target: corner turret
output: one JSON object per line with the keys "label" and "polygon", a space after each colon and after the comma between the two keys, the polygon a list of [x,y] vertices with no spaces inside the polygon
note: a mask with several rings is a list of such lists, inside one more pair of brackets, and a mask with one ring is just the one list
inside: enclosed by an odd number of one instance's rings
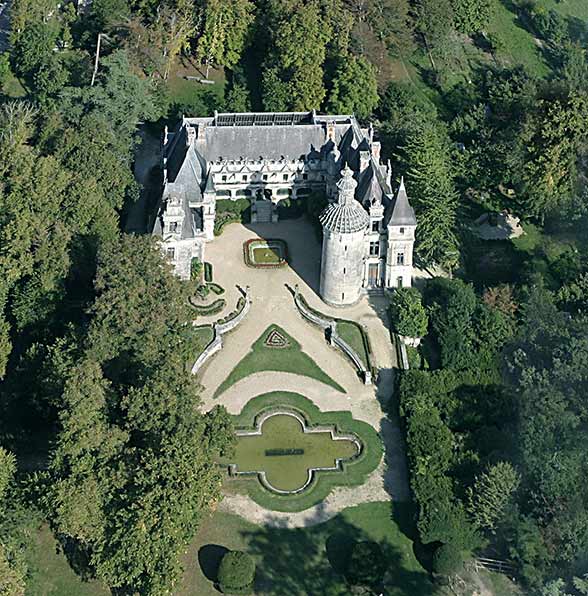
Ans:
{"label": "corner turret", "polygon": [[413,254],[417,222],[414,210],[409,202],[403,178],[401,178],[400,185],[387,219],[388,242],[386,262],[386,276],[385,285],[392,288],[403,287],[410,287],[412,283]]}

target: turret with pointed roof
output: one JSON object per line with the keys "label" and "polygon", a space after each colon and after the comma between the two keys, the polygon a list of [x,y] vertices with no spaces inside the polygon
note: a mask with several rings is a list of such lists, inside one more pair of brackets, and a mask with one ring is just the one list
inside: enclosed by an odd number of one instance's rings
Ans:
{"label": "turret with pointed roof", "polygon": [[406,287],[412,284],[413,253],[417,223],[415,213],[409,202],[403,178],[402,178],[394,201],[389,210],[387,217],[387,228],[388,242],[386,258],[386,273],[385,282],[387,287]]}
{"label": "turret with pointed roof", "polygon": [[405,186],[403,176],[394,202],[392,206],[388,220],[388,226],[416,226],[417,222],[414,210],[413,209],[409,202]]}

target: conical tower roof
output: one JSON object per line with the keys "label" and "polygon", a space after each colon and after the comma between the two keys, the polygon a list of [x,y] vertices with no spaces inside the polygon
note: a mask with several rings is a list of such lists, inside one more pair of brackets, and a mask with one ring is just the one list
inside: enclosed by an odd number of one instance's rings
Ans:
{"label": "conical tower roof", "polygon": [[321,214],[319,220],[323,227],[327,230],[338,233],[354,233],[359,231],[368,227],[369,223],[369,217],[366,211],[354,197],[357,184],[353,177],[353,172],[347,164],[341,172],[341,177],[337,184],[338,192],[338,199],[336,203],[329,204]]}
{"label": "conical tower roof", "polygon": [[396,197],[388,223],[388,225],[396,226],[399,225],[417,225],[415,213],[409,202],[405,187],[403,178],[401,178],[400,186],[398,191]]}

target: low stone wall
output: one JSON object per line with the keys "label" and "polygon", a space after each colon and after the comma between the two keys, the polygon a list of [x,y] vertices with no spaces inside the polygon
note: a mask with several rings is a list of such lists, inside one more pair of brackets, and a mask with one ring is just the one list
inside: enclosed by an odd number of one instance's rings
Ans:
{"label": "low stone wall", "polygon": [[367,369],[359,355],[337,334],[336,327],[337,324],[335,319],[329,319],[310,309],[306,305],[304,300],[296,288],[294,294],[294,299],[296,307],[304,318],[328,332],[328,336],[330,344],[335,346],[345,353],[351,360],[360,373],[366,385],[372,385],[372,376],[371,371]]}
{"label": "low stone wall", "polygon": [[300,294],[296,288],[294,296],[295,304],[302,316],[308,320],[312,323],[324,329],[325,331],[330,328],[331,324],[334,321],[322,318],[317,314],[307,308],[303,300],[300,299]]}
{"label": "low stone wall", "polygon": [[369,385],[372,383],[371,372],[365,366],[361,358],[336,332],[336,323],[331,327],[330,336],[330,340],[333,345],[335,345],[345,353],[352,361],[361,374],[364,380],[364,384]]}
{"label": "low stone wall", "polygon": [[398,360],[399,365],[402,370],[409,370],[409,364],[407,352],[406,348],[406,344],[400,339],[402,338],[395,333],[395,343],[397,352]]}
{"label": "low stone wall", "polygon": [[237,327],[240,323],[247,315],[250,309],[251,303],[249,292],[249,288],[246,288],[244,298],[245,302],[240,312],[234,317],[225,323],[213,325],[214,337],[197,359],[191,370],[192,374],[196,374],[201,367],[215,354],[221,350],[223,346],[222,336]]}
{"label": "low stone wall", "polygon": [[250,309],[251,303],[248,292],[246,290],[245,303],[241,311],[232,319],[222,324],[217,325],[218,330],[221,335],[227,333],[239,325],[241,321],[245,318],[248,313]]}
{"label": "low stone wall", "polygon": [[196,374],[199,369],[203,366],[205,362],[215,354],[221,350],[223,345],[221,336],[215,326],[215,333],[212,341],[207,345],[205,349],[200,355],[197,359],[193,366],[191,370],[192,374]]}

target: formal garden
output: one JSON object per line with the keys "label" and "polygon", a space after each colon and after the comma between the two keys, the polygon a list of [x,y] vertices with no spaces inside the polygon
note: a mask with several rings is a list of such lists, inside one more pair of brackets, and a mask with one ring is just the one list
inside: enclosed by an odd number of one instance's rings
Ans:
{"label": "formal garden", "polygon": [[305,510],[322,501],[335,486],[360,486],[380,463],[383,452],[382,442],[376,431],[367,423],[354,419],[349,411],[323,412],[304,396],[294,393],[278,391],[259,396],[249,401],[233,419],[238,438],[235,453],[222,459],[221,463],[227,468],[228,476],[224,489],[229,493],[244,493],[249,495],[254,501],[267,509],[292,512]]}

